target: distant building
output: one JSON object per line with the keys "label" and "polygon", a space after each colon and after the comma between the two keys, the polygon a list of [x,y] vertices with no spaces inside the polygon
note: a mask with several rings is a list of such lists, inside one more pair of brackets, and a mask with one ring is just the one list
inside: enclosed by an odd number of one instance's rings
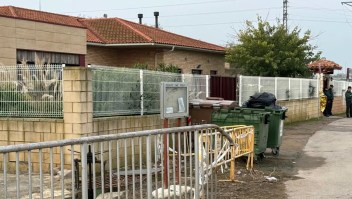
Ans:
{"label": "distant building", "polygon": [[147,64],[150,66],[156,66],[161,63],[166,64],[171,64],[179,66],[183,73],[225,75],[225,48],[220,46],[197,40],[172,33],[156,28],[116,18],[87,19],[27,9],[9,6],[0,7],[0,64],[7,65],[13,65],[17,63],[45,64],[46,63],[65,64],[69,66],[84,66],[88,64],[102,65],[124,67],[130,67],[136,64]]}

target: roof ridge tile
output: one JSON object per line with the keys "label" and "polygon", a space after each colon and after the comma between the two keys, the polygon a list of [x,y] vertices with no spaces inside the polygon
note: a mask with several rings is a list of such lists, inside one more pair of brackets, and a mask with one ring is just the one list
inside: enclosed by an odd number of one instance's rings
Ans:
{"label": "roof ridge tile", "polygon": [[[157,31],[167,34],[168,34],[179,37],[189,40],[194,40],[192,41],[200,42],[205,44],[210,45],[217,48],[225,48],[219,45],[214,44],[200,40],[189,37],[182,35],[170,32],[162,29],[149,26],[148,26],[141,24],[126,20],[122,19],[119,20],[123,20],[127,24],[129,23],[146,28]],[[156,40],[153,41],[156,43],[158,43],[158,41]],[[132,27],[134,30],[136,29]]]}
{"label": "roof ridge tile", "polygon": [[80,19],[76,20],[81,23],[81,24],[87,28],[87,30],[88,30],[102,42],[105,43],[107,43],[106,39],[101,37],[91,26],[88,22],[87,24],[84,19],[82,20],[78,20]]}
{"label": "roof ridge tile", "polygon": [[11,7],[13,9],[19,9],[33,12],[37,12],[42,13],[54,15],[66,17],[74,19],[83,19],[85,18],[78,17],[67,15],[56,13],[44,11],[42,11],[31,9],[21,7],[11,6],[0,6],[1,7]]}
{"label": "roof ridge tile", "polygon": [[18,17],[15,11],[13,6],[8,6],[9,9],[11,13],[14,17]]}
{"label": "roof ridge tile", "polygon": [[122,24],[126,26],[143,37],[149,41],[149,42],[153,42],[153,39],[140,31],[134,28],[127,23],[126,22],[125,20],[118,18],[114,18],[115,20]]}

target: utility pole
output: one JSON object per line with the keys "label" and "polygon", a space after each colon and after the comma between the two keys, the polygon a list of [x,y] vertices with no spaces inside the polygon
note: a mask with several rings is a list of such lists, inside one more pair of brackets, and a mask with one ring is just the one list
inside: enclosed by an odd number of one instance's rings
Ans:
{"label": "utility pole", "polygon": [[288,28],[287,22],[288,20],[288,0],[283,0],[283,24],[287,32]]}

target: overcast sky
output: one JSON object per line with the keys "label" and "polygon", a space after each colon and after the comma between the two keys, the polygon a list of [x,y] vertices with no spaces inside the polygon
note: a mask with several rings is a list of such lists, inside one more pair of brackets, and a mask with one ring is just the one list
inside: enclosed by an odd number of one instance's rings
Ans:
{"label": "overcast sky", "polygon": [[[236,32],[244,28],[244,24],[245,20],[255,21],[258,15],[274,24],[276,18],[282,19],[282,0],[168,0],[99,0],[59,0],[55,1],[49,0],[7,0],[1,0],[0,5],[10,5],[27,8],[45,11],[75,16],[92,17],[92,18],[101,17],[106,14],[110,17],[117,17],[136,22],[138,22],[137,13],[144,13],[143,24],[154,25],[153,11],[160,11],[159,25],[165,30],[197,39],[220,45],[225,45],[230,42],[234,42]],[[304,31],[310,29],[313,37],[311,43],[318,46],[318,50],[323,51],[323,56],[345,67],[343,73],[346,67],[352,67],[352,50],[349,49],[352,45],[352,8],[346,5],[342,5],[341,1],[333,0],[289,0],[288,17],[288,23],[291,28],[298,26]]]}

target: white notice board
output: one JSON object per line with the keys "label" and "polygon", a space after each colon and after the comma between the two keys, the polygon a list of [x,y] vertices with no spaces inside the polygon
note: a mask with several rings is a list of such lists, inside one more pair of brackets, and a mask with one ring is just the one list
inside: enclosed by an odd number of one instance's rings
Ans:
{"label": "white notice board", "polygon": [[189,113],[188,92],[188,87],[186,83],[176,82],[161,82],[160,89],[160,114],[162,119],[188,117]]}

